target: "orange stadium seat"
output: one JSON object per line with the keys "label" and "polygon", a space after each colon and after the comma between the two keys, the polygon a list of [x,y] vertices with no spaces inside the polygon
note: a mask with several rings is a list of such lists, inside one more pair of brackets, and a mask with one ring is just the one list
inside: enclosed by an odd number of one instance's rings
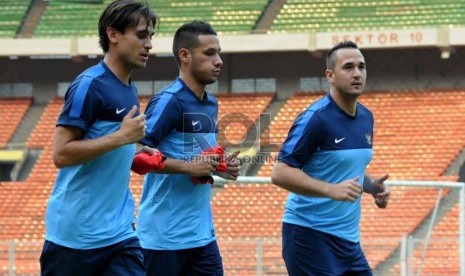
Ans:
{"label": "orange stadium seat", "polygon": [[218,123],[219,133],[218,138],[220,144],[224,145],[225,143],[240,144],[246,136],[248,131],[252,128],[259,119],[261,114],[264,112],[275,97],[276,93],[234,94],[224,94],[216,95],[219,106]]}
{"label": "orange stadium seat", "polygon": [[[460,274],[459,236],[459,205],[455,204],[451,210],[442,218],[436,226],[431,236],[431,239],[424,260],[424,265],[422,268],[422,275],[438,275],[451,276]],[[422,243],[417,248],[414,253],[414,267],[415,271],[418,271],[420,264],[421,257],[424,244]],[[400,265],[396,265],[390,272],[394,274],[400,274]]]}
{"label": "orange stadium seat", "polygon": [[289,130],[296,117],[302,112],[313,102],[319,98],[324,94],[322,93],[298,93],[286,101],[285,105],[281,108],[276,117],[271,123],[270,127],[262,134],[261,139],[261,143],[274,144],[281,145],[286,137]]}
{"label": "orange stadium seat", "polygon": [[0,98],[0,108],[2,111],[2,119],[0,123],[0,127],[2,131],[0,133],[0,148],[4,148],[9,142],[19,125],[23,119],[30,106],[32,102],[32,98]]}
{"label": "orange stadium seat", "polygon": [[[416,180],[456,180],[458,176],[443,176],[444,171],[465,145],[465,139],[461,135],[465,119],[463,101],[465,90],[439,90],[438,91],[370,92],[361,97],[361,101],[373,111],[375,117],[374,156],[368,170],[374,176],[389,172],[391,179]],[[261,257],[262,271],[269,274],[286,274],[280,253],[281,218],[284,208],[287,192],[271,184],[228,184],[211,198],[218,239],[224,256],[225,270],[233,275],[247,275],[256,271],[258,253]],[[64,102],[62,98],[55,98],[48,105],[28,141],[28,148],[43,149],[42,154],[25,182],[2,182],[0,186],[0,236],[3,240],[14,239],[43,240],[45,208],[57,171],[52,162],[51,149],[55,123]],[[392,202],[387,210],[376,209],[370,196],[364,196],[362,203],[363,211],[361,225],[362,242],[371,266],[375,267],[387,259],[398,247],[402,236],[413,232],[432,211],[437,195],[438,189],[392,187]],[[323,94],[299,93],[289,99],[261,137],[269,135],[278,150],[296,116]],[[249,96],[239,95],[218,96],[220,107],[219,117],[236,112],[238,107],[251,106],[257,107],[247,113],[253,124],[272,101],[275,95],[253,95]],[[436,258],[435,262],[431,262],[423,269],[432,273],[447,261],[452,263],[449,268],[452,274],[458,269],[453,255],[447,258]],[[130,186],[137,205],[140,199],[143,177],[132,173]],[[457,235],[455,224],[443,222],[433,236]],[[257,173],[261,176],[270,176],[276,152],[272,152],[268,161]],[[243,246],[236,250],[234,244],[242,240],[253,241],[251,245]],[[145,110],[149,97],[141,97],[141,109]],[[258,240],[261,241],[262,252],[256,253]],[[440,254],[433,246],[430,254]],[[0,259],[0,267],[5,267],[5,260]],[[237,250],[250,247],[244,254]],[[27,270],[26,257],[22,269]],[[380,241],[379,236],[386,237]]]}

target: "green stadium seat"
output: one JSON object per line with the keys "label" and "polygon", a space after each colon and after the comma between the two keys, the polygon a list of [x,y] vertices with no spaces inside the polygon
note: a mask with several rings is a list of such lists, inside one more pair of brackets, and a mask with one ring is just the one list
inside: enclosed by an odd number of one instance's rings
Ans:
{"label": "green stadium seat", "polygon": [[25,17],[30,4],[31,4],[31,0],[23,0],[19,1],[9,0],[2,0],[0,3],[0,38],[15,38],[21,26],[22,22]]}
{"label": "green stadium seat", "polygon": [[[150,0],[149,3],[161,19],[159,34],[171,36],[179,26],[191,20],[196,19],[205,20],[211,23],[219,34],[247,34],[251,32],[262,13],[268,3],[268,0],[238,1],[230,1],[222,0],[213,2],[211,1],[160,1]],[[58,1],[50,1],[48,6],[35,32],[35,37],[62,37],[85,36],[97,36],[97,26],[98,18],[101,12],[111,0],[105,0],[102,4],[80,3],[70,3],[57,0]],[[217,9],[221,5],[221,10]]]}
{"label": "green stadium seat", "polygon": [[463,14],[465,10],[465,2],[458,0],[441,1],[437,0],[415,1],[410,0],[398,1],[366,1],[368,0],[359,1],[351,0],[347,1],[299,0],[289,0],[280,11],[270,28],[269,33],[295,32],[320,32],[335,31],[378,30],[393,28],[397,29],[419,27],[434,27],[446,25],[465,25],[465,18]]}

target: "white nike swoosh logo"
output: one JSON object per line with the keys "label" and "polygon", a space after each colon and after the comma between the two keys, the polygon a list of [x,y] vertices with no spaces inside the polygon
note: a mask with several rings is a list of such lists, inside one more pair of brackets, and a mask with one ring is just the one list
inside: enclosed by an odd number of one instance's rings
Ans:
{"label": "white nike swoosh logo", "polygon": [[344,137],[339,139],[335,138],[334,142],[337,144],[344,140],[346,137]]}
{"label": "white nike swoosh logo", "polygon": [[126,108],[121,109],[121,110],[117,108],[116,110],[116,114],[119,114],[125,110]]}
{"label": "white nike swoosh logo", "polygon": [[192,121],[192,125],[194,126],[198,124],[199,123],[201,122],[199,121]]}

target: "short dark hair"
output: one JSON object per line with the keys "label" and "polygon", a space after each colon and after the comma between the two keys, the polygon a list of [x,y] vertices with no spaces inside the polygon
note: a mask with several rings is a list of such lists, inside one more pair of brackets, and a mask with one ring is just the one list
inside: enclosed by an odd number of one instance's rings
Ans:
{"label": "short dark hair", "polygon": [[102,13],[100,17],[98,25],[99,39],[99,43],[105,54],[109,49],[109,40],[106,31],[109,26],[124,34],[127,28],[137,26],[141,17],[145,18],[148,24],[152,23],[155,30],[158,18],[158,17],[149,7],[147,2],[135,0],[117,0],[110,3]]}
{"label": "short dark hair", "polygon": [[181,65],[180,61],[179,54],[180,49],[185,48],[189,50],[196,48],[199,44],[198,36],[201,35],[217,35],[217,34],[209,23],[199,20],[195,20],[190,22],[183,24],[176,32],[174,36],[172,49],[175,60],[178,65]]}
{"label": "short dark hair", "polygon": [[331,48],[327,54],[326,59],[326,63],[327,69],[332,69],[333,71],[335,64],[335,52],[340,49],[347,48],[359,49],[357,45],[357,44],[352,41],[343,41],[333,46],[335,47]]}

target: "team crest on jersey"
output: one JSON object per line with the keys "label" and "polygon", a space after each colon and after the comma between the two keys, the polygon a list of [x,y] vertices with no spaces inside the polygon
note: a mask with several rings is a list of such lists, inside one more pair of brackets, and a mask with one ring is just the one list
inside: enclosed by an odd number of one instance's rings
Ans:
{"label": "team crest on jersey", "polygon": [[372,145],[372,135],[368,133],[365,133],[365,136],[368,144],[371,145]]}

